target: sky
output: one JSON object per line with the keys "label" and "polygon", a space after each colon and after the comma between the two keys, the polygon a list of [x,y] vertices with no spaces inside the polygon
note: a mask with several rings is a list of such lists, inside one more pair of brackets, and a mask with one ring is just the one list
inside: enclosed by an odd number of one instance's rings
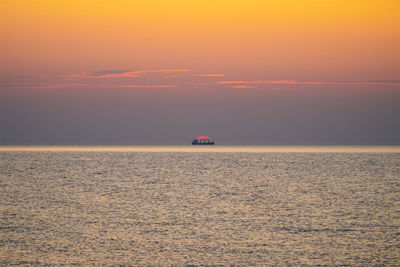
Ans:
{"label": "sky", "polygon": [[190,144],[194,136],[204,135],[213,136],[219,145],[400,145],[400,5],[400,1],[395,0],[155,0],[0,0],[0,145],[173,145]]}

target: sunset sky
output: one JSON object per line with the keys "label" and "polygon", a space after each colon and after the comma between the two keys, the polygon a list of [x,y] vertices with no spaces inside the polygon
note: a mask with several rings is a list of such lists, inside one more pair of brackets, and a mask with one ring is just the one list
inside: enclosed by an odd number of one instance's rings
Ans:
{"label": "sunset sky", "polygon": [[98,145],[189,144],[195,135],[207,135],[215,137],[218,144],[303,145],[391,145],[400,143],[400,0],[395,0],[173,0],[0,0],[0,108],[1,145]]}

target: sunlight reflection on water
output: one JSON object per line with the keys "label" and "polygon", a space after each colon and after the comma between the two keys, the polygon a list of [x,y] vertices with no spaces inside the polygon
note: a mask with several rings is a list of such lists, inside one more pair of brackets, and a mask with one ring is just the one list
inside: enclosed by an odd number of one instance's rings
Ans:
{"label": "sunlight reflection on water", "polygon": [[[400,153],[332,153],[310,150],[305,153],[267,153],[256,149],[246,153],[232,152],[223,147],[204,148],[204,153],[191,153],[192,147],[178,147],[188,153],[167,150],[172,148],[142,147],[126,148],[135,150],[94,150],[92,146],[90,152],[81,147],[71,151],[53,148],[48,151],[0,151],[1,164],[0,197],[0,264],[34,264],[155,265],[159,264],[258,265],[264,264],[359,265],[382,264],[399,266],[400,184]],[[224,149],[224,153],[208,153],[209,149]],[[145,149],[159,149],[155,153]]]}

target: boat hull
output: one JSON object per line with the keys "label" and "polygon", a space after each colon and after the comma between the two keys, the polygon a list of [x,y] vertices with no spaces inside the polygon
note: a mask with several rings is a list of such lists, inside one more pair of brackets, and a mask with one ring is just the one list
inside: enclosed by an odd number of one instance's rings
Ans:
{"label": "boat hull", "polygon": [[193,140],[192,145],[215,145],[215,142],[210,142],[204,143],[206,142],[203,143],[195,141],[194,142]]}

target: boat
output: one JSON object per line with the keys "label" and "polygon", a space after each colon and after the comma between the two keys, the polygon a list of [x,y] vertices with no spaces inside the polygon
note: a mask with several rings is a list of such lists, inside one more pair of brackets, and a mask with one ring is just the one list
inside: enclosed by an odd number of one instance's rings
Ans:
{"label": "boat", "polygon": [[215,143],[213,139],[214,138],[212,138],[208,136],[199,136],[193,139],[195,140],[192,141],[192,145],[215,145]]}

